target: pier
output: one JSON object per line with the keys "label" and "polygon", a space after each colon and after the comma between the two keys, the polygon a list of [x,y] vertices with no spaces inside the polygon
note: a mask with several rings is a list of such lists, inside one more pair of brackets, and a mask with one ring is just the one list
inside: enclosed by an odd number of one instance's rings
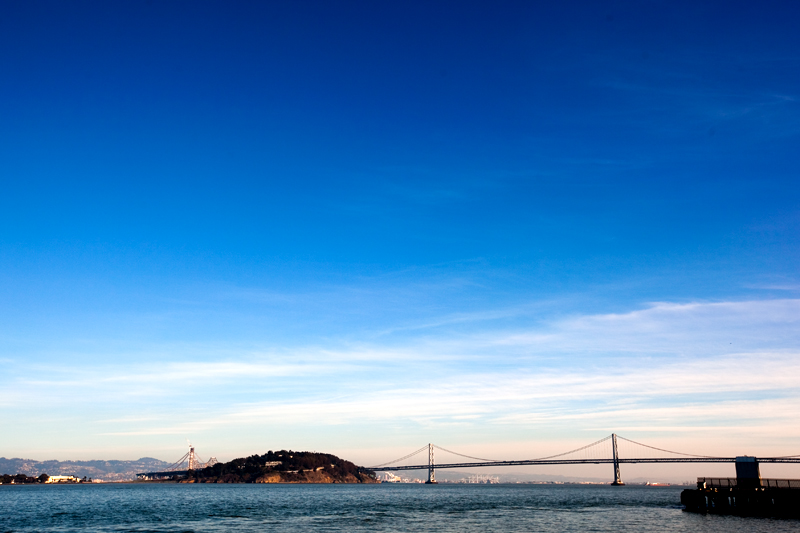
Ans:
{"label": "pier", "polygon": [[746,516],[793,518],[800,518],[800,480],[792,479],[763,479],[760,475],[759,461],[756,457],[736,457],[736,478],[697,478],[697,488],[684,490],[681,494],[681,502],[689,512]]}

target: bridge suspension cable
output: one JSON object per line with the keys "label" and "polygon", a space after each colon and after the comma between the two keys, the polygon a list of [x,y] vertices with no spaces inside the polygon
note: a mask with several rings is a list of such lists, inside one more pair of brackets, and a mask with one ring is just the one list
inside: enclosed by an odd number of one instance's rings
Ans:
{"label": "bridge suspension cable", "polygon": [[[531,459],[536,461],[552,459],[561,457],[582,451],[593,447],[611,439],[611,435],[592,443],[570,451],[550,456],[535,459]],[[423,446],[417,450],[400,458],[381,464],[369,467],[372,469],[376,469],[388,466],[399,462],[414,456],[428,449],[428,446]],[[495,459],[490,459],[471,456],[453,451],[434,444],[433,446],[447,453],[466,458],[486,462],[503,462]]]}
{"label": "bridge suspension cable", "polygon": [[714,458],[713,456],[701,455],[690,454],[681,452],[677,452],[656,447],[637,442],[618,435],[617,434],[617,438],[628,442],[640,446],[663,452],[668,453],[690,457],[707,458]]}
{"label": "bridge suspension cable", "polygon": [[[204,461],[195,455],[193,446],[192,448],[191,446],[189,452],[185,453],[179,460],[164,469],[165,472],[181,470],[186,468],[193,469],[201,469],[218,463],[216,457],[212,456],[208,461]],[[184,466],[187,461],[188,459],[188,465]]]}
{"label": "bridge suspension cable", "polygon": [[481,461],[496,462],[499,460],[494,459],[490,459],[480,458],[462,454],[448,450],[439,446],[434,444],[433,446],[445,452],[462,457]]}
{"label": "bridge suspension cable", "polygon": [[190,452],[188,452],[176,462],[171,465],[165,469],[165,471],[169,471],[176,470],[184,463],[189,456]]}
{"label": "bridge suspension cable", "polygon": [[[430,444],[400,458],[371,468],[376,470],[395,471],[428,470],[428,483],[435,483],[434,473],[436,468],[484,468],[488,466],[541,465],[613,464],[614,474],[612,485],[623,485],[620,474],[620,464],[655,463],[740,463],[740,457],[724,457],[684,453],[645,444],[612,434],[604,438],[584,446],[565,452],[536,459],[499,461],[471,456]],[[434,464],[433,457],[434,448],[453,455],[477,461],[473,463],[454,463]],[[800,454],[777,457],[758,457],[757,463],[789,463],[800,464]],[[394,465],[399,462],[424,452],[428,449],[428,464],[414,464]],[[654,450],[672,457],[647,455],[641,456],[642,449]],[[632,453],[619,454],[618,440],[625,443]],[[576,458],[578,452],[585,452]],[[600,446],[609,441],[608,445]]]}
{"label": "bridge suspension cable", "polygon": [[552,459],[565,456],[574,453],[590,448],[611,439],[613,435],[609,435],[609,436],[592,443],[576,449],[563,453],[545,457],[534,459],[533,460],[539,461]]}
{"label": "bridge suspension cable", "polygon": [[429,446],[427,444],[421,448],[407,455],[395,460],[375,466],[369,467],[370,469],[374,469],[390,465],[401,461],[407,459],[420,453],[423,451],[428,450]]}

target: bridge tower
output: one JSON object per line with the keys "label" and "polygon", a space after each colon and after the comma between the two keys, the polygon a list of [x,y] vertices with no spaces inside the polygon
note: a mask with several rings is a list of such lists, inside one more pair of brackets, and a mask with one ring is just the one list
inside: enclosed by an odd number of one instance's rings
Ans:
{"label": "bridge tower", "polygon": [[188,469],[193,470],[197,469],[198,465],[198,462],[195,453],[194,447],[190,445],[190,448],[188,460]]}
{"label": "bridge tower", "polygon": [[434,449],[433,445],[429,442],[428,449],[429,453],[428,464],[428,480],[424,483],[429,484],[436,484],[438,483],[435,478],[434,453]]}
{"label": "bridge tower", "polygon": [[617,486],[621,486],[625,484],[621,479],[619,463],[618,449],[617,442],[617,436],[614,432],[612,435],[612,451],[613,455],[614,475],[614,480],[611,485]]}

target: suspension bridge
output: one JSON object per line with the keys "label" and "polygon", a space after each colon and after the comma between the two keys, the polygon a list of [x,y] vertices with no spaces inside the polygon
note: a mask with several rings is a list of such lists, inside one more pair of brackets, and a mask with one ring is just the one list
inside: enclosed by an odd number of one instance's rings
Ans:
{"label": "suspension bridge", "polygon": [[[474,457],[449,450],[431,443],[401,458],[368,468],[374,471],[395,471],[428,470],[427,484],[436,484],[435,469],[470,468],[508,466],[595,464],[608,464],[613,466],[613,478],[612,485],[624,485],[620,472],[620,464],[665,463],[734,463],[736,467],[737,477],[760,477],[758,463],[800,463],[800,455],[775,457],[754,457],[750,456],[722,457],[692,454],[668,450],[634,441],[614,434],[582,447],[562,453],[539,458],[520,460],[500,460]],[[443,463],[435,464],[435,450],[468,459],[473,462]],[[398,464],[427,451],[428,462],[424,464]]]}
{"label": "suspension bridge", "polygon": [[218,462],[216,458],[212,456],[208,461],[203,461],[196,455],[194,447],[189,442],[189,451],[178,460],[160,472],[153,472],[137,474],[137,479],[142,480],[151,480],[167,478],[178,475],[185,475],[190,470],[197,470],[202,469],[208,466],[212,466]]}

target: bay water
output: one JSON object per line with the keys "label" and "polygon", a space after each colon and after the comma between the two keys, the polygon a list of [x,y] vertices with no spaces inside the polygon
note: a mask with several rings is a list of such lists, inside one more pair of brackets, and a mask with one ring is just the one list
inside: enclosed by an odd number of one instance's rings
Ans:
{"label": "bay water", "polygon": [[357,485],[143,484],[123,484],[0,486],[0,532],[64,532],[73,531],[140,532],[373,531],[468,532],[476,531],[572,532],[666,531],[677,532],[779,532],[800,531],[800,520],[780,520],[692,514],[682,511],[679,487],[540,485],[463,485],[455,484],[423,485],[401,484]]}

